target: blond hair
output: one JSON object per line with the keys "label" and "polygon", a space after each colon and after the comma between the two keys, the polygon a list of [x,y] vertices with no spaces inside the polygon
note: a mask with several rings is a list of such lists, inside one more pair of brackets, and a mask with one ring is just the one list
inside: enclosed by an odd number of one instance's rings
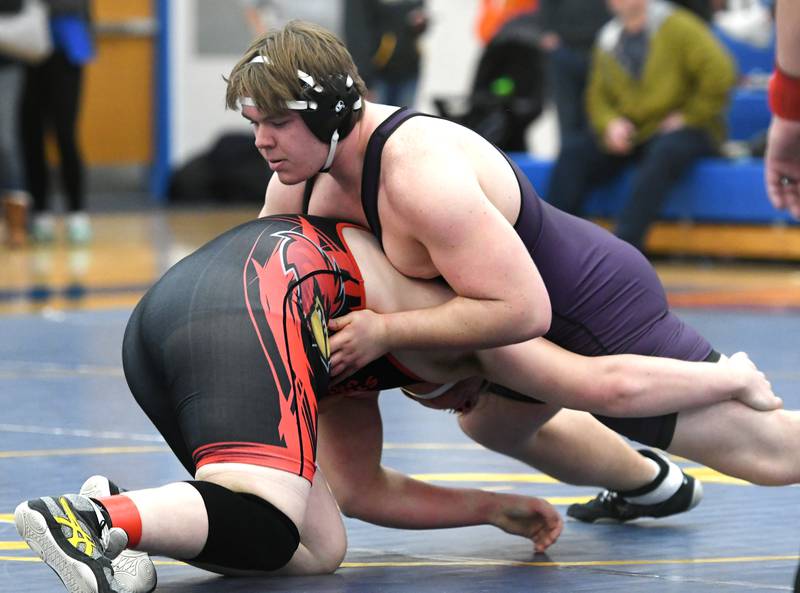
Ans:
{"label": "blond hair", "polygon": [[[252,99],[258,109],[268,117],[284,116],[288,111],[287,101],[298,100],[302,90],[302,83],[298,76],[298,70],[311,75],[315,81],[324,82],[327,77],[334,75],[350,75],[359,96],[364,96],[366,89],[350,54],[343,43],[331,32],[315,24],[293,19],[281,29],[270,31],[254,40],[234,67],[227,79],[226,104],[229,109],[238,110],[240,99],[246,97]],[[256,56],[261,56],[265,61],[252,62]],[[358,110],[354,115],[359,119],[363,110]]]}

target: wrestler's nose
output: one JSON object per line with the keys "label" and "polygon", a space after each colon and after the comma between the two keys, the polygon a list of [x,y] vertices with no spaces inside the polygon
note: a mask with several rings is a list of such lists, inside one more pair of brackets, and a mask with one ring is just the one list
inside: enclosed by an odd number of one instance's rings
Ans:
{"label": "wrestler's nose", "polygon": [[275,146],[275,137],[273,132],[266,126],[261,125],[256,127],[254,132],[255,138],[255,146],[260,150],[271,148]]}

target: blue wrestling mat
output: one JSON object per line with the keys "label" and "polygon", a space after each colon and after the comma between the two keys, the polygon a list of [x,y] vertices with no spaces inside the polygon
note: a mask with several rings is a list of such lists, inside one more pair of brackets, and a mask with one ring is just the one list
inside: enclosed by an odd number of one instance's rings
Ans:
{"label": "blue wrestling mat", "polygon": [[[175,593],[251,593],[271,591],[420,593],[534,591],[541,593],[615,592],[746,593],[789,590],[800,550],[800,508],[796,487],[770,488],[752,486],[686,462],[680,464],[704,480],[705,500],[689,514],[626,525],[587,525],[568,520],[560,540],[544,555],[534,555],[529,542],[488,526],[434,531],[404,531],[382,528],[348,519],[349,550],[344,565],[332,576],[308,578],[234,579],[218,577],[167,559],[157,559],[160,591]],[[2,593],[48,593],[62,590],[56,576],[18,539],[11,513],[22,499],[74,491],[92,473],[105,473],[129,488],[148,487],[188,477],[131,399],[120,368],[119,350],[128,310],[63,312],[0,317],[0,402],[3,412],[0,425],[0,586]],[[460,433],[453,416],[424,408],[393,391],[381,396],[385,427],[384,464],[434,482],[547,497],[563,511],[568,503],[595,495],[596,489],[561,485],[517,462],[479,448]],[[800,333],[800,320],[796,313],[695,310],[681,313],[723,352],[747,350],[769,376],[788,408],[800,408],[800,368],[797,364],[797,337]]]}

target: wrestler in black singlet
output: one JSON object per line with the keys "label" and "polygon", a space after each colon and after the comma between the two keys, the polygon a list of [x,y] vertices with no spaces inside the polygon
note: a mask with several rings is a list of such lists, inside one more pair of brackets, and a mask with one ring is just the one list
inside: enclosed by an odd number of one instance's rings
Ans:
{"label": "wrestler in black singlet", "polygon": [[[552,324],[545,338],[572,352],[590,356],[625,353],[660,356],[693,361],[718,360],[719,356],[706,340],[669,310],[664,289],[652,266],[638,250],[597,225],[554,208],[540,198],[528,179],[515,163],[506,157],[518,181],[521,197],[521,209],[514,227],[527,248],[547,288],[552,308]],[[403,122],[414,116],[431,116],[403,108],[393,113],[371,135],[366,151],[362,180],[362,207],[373,234],[382,242],[382,233],[377,204],[382,150],[386,141]],[[672,440],[677,414],[634,419],[596,416],[603,422],[616,431],[644,444],[666,448]],[[303,211],[307,213],[314,179],[306,184]]]}
{"label": "wrestler in black singlet", "polygon": [[[123,362],[126,378],[135,398],[191,475],[206,462],[240,462],[276,468],[313,479],[317,433],[317,398],[329,391],[327,325],[330,318],[364,307],[363,279],[341,235],[342,228],[353,225],[315,217],[272,216],[245,223],[219,236],[173,266],[143,297],[129,320],[123,343]],[[421,381],[389,357],[383,357],[351,377],[336,391],[385,389]]]}

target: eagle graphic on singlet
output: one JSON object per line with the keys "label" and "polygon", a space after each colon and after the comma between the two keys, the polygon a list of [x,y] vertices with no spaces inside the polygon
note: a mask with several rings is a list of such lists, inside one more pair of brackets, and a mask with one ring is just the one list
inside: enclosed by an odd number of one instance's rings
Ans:
{"label": "eagle graphic on singlet", "polygon": [[356,283],[360,281],[348,272],[353,265],[339,236],[326,234],[304,216],[280,217],[283,222],[292,222],[297,227],[288,229],[284,223],[276,232],[268,227],[258,236],[245,262],[243,277],[245,302],[254,328],[277,387],[280,412],[278,431],[284,447],[276,446],[276,456],[284,457],[288,454],[300,461],[299,475],[313,476],[317,436],[317,398],[328,390],[329,370],[328,320],[339,313],[360,307]]}

